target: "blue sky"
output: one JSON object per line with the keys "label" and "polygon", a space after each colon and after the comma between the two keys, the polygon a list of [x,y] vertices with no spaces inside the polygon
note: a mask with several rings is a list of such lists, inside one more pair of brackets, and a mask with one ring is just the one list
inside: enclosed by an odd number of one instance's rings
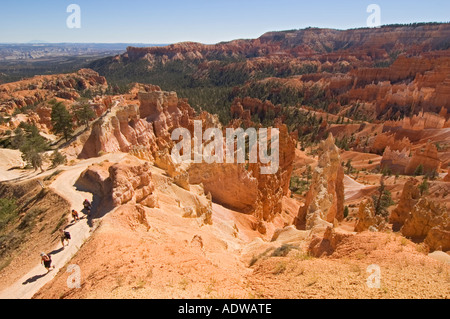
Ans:
{"label": "blue sky", "polygon": [[[214,43],[242,38],[256,38],[268,31],[275,31],[304,28],[310,26],[342,29],[365,27],[368,16],[366,9],[369,4],[378,4],[381,8],[381,24],[439,21],[450,21],[450,0],[440,0],[419,1],[411,0],[344,0],[340,1],[324,0],[172,0],[165,1],[119,0],[15,0],[0,3],[0,43],[11,42],[26,42],[34,40],[41,40],[49,42],[152,43],[171,43],[185,41],[195,41],[205,43]],[[73,3],[81,7],[81,29],[69,29],[66,24],[66,19],[71,14],[66,12],[68,5]]]}

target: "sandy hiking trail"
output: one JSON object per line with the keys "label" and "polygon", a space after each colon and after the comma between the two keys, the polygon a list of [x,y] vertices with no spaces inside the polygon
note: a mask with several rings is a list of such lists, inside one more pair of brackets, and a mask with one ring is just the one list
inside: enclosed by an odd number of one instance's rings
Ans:
{"label": "sandy hiking trail", "polygon": [[11,180],[27,176],[33,175],[33,169],[26,172],[22,170],[16,169],[14,168],[21,168],[25,166],[25,164],[21,157],[21,152],[18,150],[6,149],[0,148],[0,181],[4,181]]}
{"label": "sandy hiking trail", "polygon": [[[92,200],[93,195],[90,193],[78,191],[74,185],[80,174],[90,165],[105,160],[116,163],[126,156],[123,152],[116,154],[108,154],[100,158],[95,158],[82,161],[73,166],[62,166],[57,169],[64,170],[49,187],[70,202],[72,208],[78,211],[81,219],[77,222],[70,222],[66,229],[71,235],[71,239],[68,245],[63,249],[60,242],[55,246],[52,252],[44,252],[51,254],[52,260],[52,265],[56,267],[48,273],[42,264],[38,264],[20,279],[11,286],[0,292],[0,299],[30,299],[38,290],[55,277],[59,270],[65,266],[89,237],[95,228],[89,226],[87,216],[82,213],[84,199]],[[68,213],[68,219],[72,221],[72,217]],[[36,255],[37,262],[41,259]],[[5,176],[4,171],[0,176]],[[11,176],[15,179],[19,176]],[[50,175],[51,171],[46,172]]]}

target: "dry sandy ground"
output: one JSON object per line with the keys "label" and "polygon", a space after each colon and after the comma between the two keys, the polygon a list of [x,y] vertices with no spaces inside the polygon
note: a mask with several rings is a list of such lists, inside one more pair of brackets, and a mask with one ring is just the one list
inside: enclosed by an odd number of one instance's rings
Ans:
{"label": "dry sandy ground", "polygon": [[[145,215],[149,228],[138,219],[133,205],[125,205],[104,217],[102,223],[88,242],[70,262],[79,265],[82,276],[80,289],[67,287],[68,274],[63,268],[54,280],[42,288],[34,297],[39,298],[450,298],[450,264],[428,257],[422,246],[413,243],[394,233],[373,233],[367,232],[347,237],[330,257],[314,258],[305,252],[308,241],[304,241],[307,232],[295,230],[291,225],[275,242],[264,237],[250,229],[251,216],[244,216],[217,205],[213,205],[213,225],[202,225],[195,219],[186,219],[168,209],[146,209]],[[379,288],[368,288],[367,283],[368,276],[367,267],[372,264],[379,265],[381,273],[381,283]],[[277,249],[287,244],[291,245],[286,256],[278,256]]]}
{"label": "dry sandy ground", "polygon": [[[144,214],[138,211],[135,205],[124,205],[109,213],[96,223],[97,227],[93,232],[84,220],[71,227],[70,231],[74,238],[69,247],[55,255],[54,259],[57,269],[45,276],[41,276],[45,271],[41,265],[37,265],[13,285],[1,293],[0,298],[227,298],[450,298],[450,263],[429,258],[421,245],[417,245],[393,233],[374,233],[366,232],[346,238],[330,257],[314,258],[306,253],[306,233],[288,226],[275,242],[270,240],[276,228],[282,228],[285,221],[292,217],[287,215],[268,226],[268,234],[262,235],[252,229],[253,216],[240,214],[213,203],[213,225],[204,225],[199,218],[183,218],[175,199],[187,200],[188,194],[177,186],[168,184],[163,171],[153,167],[152,173],[158,183],[167,187],[158,187],[158,196],[161,200],[159,208],[144,208]],[[83,199],[92,195],[76,191],[73,185],[78,176],[90,163],[105,160],[106,158],[82,161],[68,168],[50,186],[71,201],[75,209],[79,208]],[[379,288],[367,288],[367,267],[372,264],[379,265],[381,273],[381,283]],[[73,273],[67,271],[70,264],[79,266],[81,277],[80,288],[71,287],[66,283]],[[362,184],[346,177],[347,194],[356,200],[362,194],[356,189]],[[294,212],[299,207],[288,198],[283,203]],[[109,162],[120,161],[122,155],[109,155]],[[286,255],[279,256],[276,252],[279,247],[285,247]],[[348,224],[340,226],[350,234],[353,228]],[[37,278],[33,282],[22,285],[31,278]]]}
{"label": "dry sandy ground", "polygon": [[20,168],[25,166],[25,164],[21,157],[21,153],[19,150],[15,150],[0,148],[0,181],[5,181],[14,179],[28,175],[30,175],[34,172],[30,171],[24,171],[19,169],[15,170],[10,169],[15,167]]}
{"label": "dry sandy ground", "polygon": [[[285,257],[265,257],[255,263],[252,275],[248,277],[248,282],[252,289],[255,297],[264,298],[387,298],[439,298],[446,299],[450,298],[450,264],[432,259],[420,251],[420,247],[394,233],[375,233],[365,232],[349,238],[343,242],[330,257],[314,258],[294,249]],[[378,265],[380,270],[380,287],[369,288],[367,283],[372,272],[367,268],[371,265]]]}
{"label": "dry sandy ground", "polygon": [[[276,257],[274,252],[281,242],[266,242],[257,238],[249,243],[245,235],[237,239],[218,240],[217,235],[218,229],[223,231],[222,238],[226,239],[227,230],[222,219],[216,221],[216,225],[199,227],[195,221],[182,219],[166,211],[149,211],[146,216],[152,228],[147,233],[143,228],[132,230],[125,216],[129,210],[118,210],[104,219],[101,227],[71,262],[80,266],[82,274],[81,289],[68,288],[66,282],[70,275],[62,269],[55,280],[45,286],[35,297],[40,298],[336,298],[450,298],[450,264],[434,260],[421,252],[419,247],[395,234],[361,233],[342,243],[331,257],[313,258],[305,253],[297,235],[290,238],[294,247],[286,257]],[[370,275],[366,268],[372,264],[380,265],[381,277],[379,288],[368,288],[367,281]],[[250,266],[250,256],[254,256],[262,251],[267,253]],[[203,248],[194,238],[195,234],[202,238]],[[170,222],[171,229],[162,226]]]}

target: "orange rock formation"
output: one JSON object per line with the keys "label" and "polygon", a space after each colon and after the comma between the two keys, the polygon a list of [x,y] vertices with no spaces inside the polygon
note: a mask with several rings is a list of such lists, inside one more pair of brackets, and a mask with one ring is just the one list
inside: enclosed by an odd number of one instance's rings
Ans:
{"label": "orange rock formation", "polygon": [[343,219],[344,186],[343,185],[344,171],[341,165],[339,150],[334,143],[334,139],[331,133],[327,140],[321,142],[319,149],[319,162],[313,173],[311,186],[306,196],[305,205],[299,209],[298,215],[296,219],[296,226],[300,229],[311,229],[317,224],[323,221],[330,223],[334,223],[335,219],[339,221]]}

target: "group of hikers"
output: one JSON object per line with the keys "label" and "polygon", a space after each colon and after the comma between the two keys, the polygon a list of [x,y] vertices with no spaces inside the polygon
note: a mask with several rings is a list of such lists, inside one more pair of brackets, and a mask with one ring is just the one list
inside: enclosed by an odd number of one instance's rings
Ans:
{"label": "group of hikers", "polygon": [[[56,267],[52,264],[51,254],[47,254],[43,252],[40,254],[41,260],[41,262],[47,270],[47,273]],[[60,239],[62,246],[63,250],[66,245],[66,242],[68,246],[71,238],[71,234],[67,231],[63,229],[60,234]],[[92,205],[91,204],[86,198],[83,203],[84,210],[89,214],[91,210]],[[78,214],[77,210],[72,209],[72,212],[73,222],[76,222],[80,220]]]}

